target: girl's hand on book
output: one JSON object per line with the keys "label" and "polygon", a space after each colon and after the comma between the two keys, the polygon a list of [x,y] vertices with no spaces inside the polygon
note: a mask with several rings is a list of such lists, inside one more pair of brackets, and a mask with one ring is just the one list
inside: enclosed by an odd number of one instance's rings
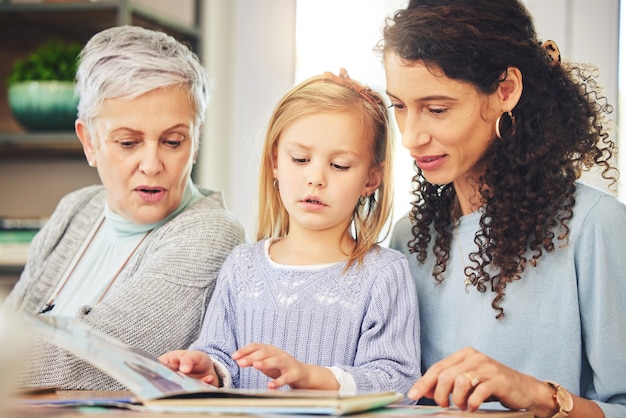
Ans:
{"label": "girl's hand on book", "polygon": [[192,350],[176,350],[164,354],[159,357],[159,361],[174,371],[180,372],[200,380],[206,383],[219,387],[219,380],[212,361],[210,357],[204,352]]}
{"label": "girl's hand on book", "polygon": [[338,390],[339,386],[337,381],[331,371],[326,368],[303,363],[297,360],[282,350],[271,345],[253,343],[245,346],[235,352],[232,357],[240,367],[253,367],[268,376],[274,379],[268,383],[268,389],[276,389],[282,386],[287,385],[294,389],[315,389]]}

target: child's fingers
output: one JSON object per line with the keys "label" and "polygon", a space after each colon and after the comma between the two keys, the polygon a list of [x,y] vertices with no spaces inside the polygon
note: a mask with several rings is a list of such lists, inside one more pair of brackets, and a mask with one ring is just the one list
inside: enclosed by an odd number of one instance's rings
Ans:
{"label": "child's fingers", "polygon": [[[252,367],[260,371],[269,377],[276,379],[285,376],[282,380],[278,382],[278,387],[283,385],[292,383],[293,379],[288,375],[293,375],[293,373],[289,373],[291,369],[285,362],[279,361],[280,359],[275,358],[272,358],[261,361],[256,361],[252,363]],[[283,383],[286,379],[288,383]]]}
{"label": "child's fingers", "polygon": [[262,349],[263,349],[264,345],[255,343],[251,343],[244,346],[239,349],[232,354],[232,359],[237,360],[253,354],[258,351]]}
{"label": "child's fingers", "polygon": [[201,379],[201,381],[208,384],[212,384],[212,383],[214,379],[212,375],[207,375]]}
{"label": "child's fingers", "polygon": [[241,349],[234,353],[232,357],[237,363],[241,367],[249,367],[255,362],[259,361],[263,361],[269,357],[272,353],[264,347],[255,344],[256,347],[252,347],[246,346],[245,350]]}
{"label": "child's fingers", "polygon": [[258,356],[253,353],[253,354],[246,356],[240,358],[236,360],[237,365],[240,367],[249,367],[254,365],[254,363],[258,363],[263,361],[263,358]]}
{"label": "child's fingers", "polygon": [[195,370],[194,369],[196,365],[197,361],[195,360],[193,356],[186,354],[179,359],[179,363],[178,370],[186,374],[190,373]]}
{"label": "child's fingers", "polygon": [[158,358],[159,362],[172,370],[177,371],[179,370],[179,357],[176,352],[169,352],[165,354],[164,354]]}
{"label": "child's fingers", "polygon": [[288,371],[286,371],[278,377],[268,383],[268,388],[271,389],[277,389],[285,385],[289,385],[294,382],[293,375]]}
{"label": "child's fingers", "polygon": [[251,366],[258,370],[263,370],[274,369],[279,370],[286,369],[292,365],[291,359],[280,356],[269,356],[258,360],[254,360]]}
{"label": "child's fingers", "polygon": [[169,353],[166,353],[158,358],[159,362],[164,365],[168,366],[168,367],[173,363]]}

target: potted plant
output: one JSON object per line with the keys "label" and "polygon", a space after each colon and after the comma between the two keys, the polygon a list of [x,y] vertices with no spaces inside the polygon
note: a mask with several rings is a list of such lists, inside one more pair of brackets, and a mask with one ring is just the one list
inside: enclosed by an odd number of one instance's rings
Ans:
{"label": "potted plant", "polygon": [[15,118],[25,129],[38,131],[47,130],[71,130],[76,116],[77,100],[74,96],[74,80],[78,56],[82,47],[77,42],[65,43],[58,39],[54,39],[46,42],[22,60],[16,60],[13,65],[12,71],[7,79],[8,87],[8,103]]}

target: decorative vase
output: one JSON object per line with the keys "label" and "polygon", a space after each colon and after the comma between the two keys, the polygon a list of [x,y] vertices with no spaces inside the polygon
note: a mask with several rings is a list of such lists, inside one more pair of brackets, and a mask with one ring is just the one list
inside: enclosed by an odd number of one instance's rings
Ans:
{"label": "decorative vase", "polygon": [[14,117],[27,131],[72,131],[74,127],[74,122],[77,116],[77,109],[78,99],[74,97],[74,83],[70,81],[24,81],[10,85],[8,91],[8,103]]}

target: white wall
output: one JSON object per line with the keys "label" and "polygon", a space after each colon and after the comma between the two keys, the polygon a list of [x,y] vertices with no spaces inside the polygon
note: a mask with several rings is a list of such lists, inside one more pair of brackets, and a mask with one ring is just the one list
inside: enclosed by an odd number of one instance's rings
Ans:
{"label": "white wall", "polygon": [[217,81],[205,129],[205,140],[202,146],[194,179],[201,185],[224,192],[228,208],[244,223],[251,239],[255,237],[255,222],[259,156],[267,119],[278,100],[294,83],[295,0],[207,0],[204,9],[204,25],[206,29],[203,55],[206,65]]}
{"label": "white wall", "polygon": [[[571,61],[581,63],[591,63],[599,68],[599,81],[610,104],[616,109],[610,117],[614,122],[618,123],[618,72],[619,50],[619,24],[620,0],[598,0],[594,1],[586,0],[525,0],[527,6],[535,18],[536,27],[540,40],[552,39],[558,44],[563,61]],[[607,181],[601,179],[597,171],[592,171],[583,175],[584,181],[612,193],[618,192],[617,188],[609,189]],[[626,188],[623,184],[626,177],[626,171],[621,182],[619,196],[621,200],[626,201]],[[613,129],[612,136],[613,141],[617,139],[617,131]]]}
{"label": "white wall", "polygon": [[[246,224],[250,239],[254,239],[259,155],[267,120],[276,102],[294,82],[296,0],[208,0],[204,9],[206,34],[204,43],[206,64],[217,80],[215,96],[211,104],[205,139],[196,173],[196,180],[202,185],[224,191],[228,208]],[[600,68],[600,80],[611,103],[617,106],[619,0],[526,0],[527,5],[535,18],[540,40],[553,39],[559,46],[564,60],[594,63]],[[336,16],[343,8],[332,8],[333,19],[325,19],[319,23],[320,32],[333,30],[332,23],[347,25],[351,37],[358,38],[358,25],[349,23],[357,19],[353,10],[343,19]],[[321,47],[330,50],[335,43],[324,41]],[[383,8],[388,5],[388,0],[368,0],[383,4]],[[334,71],[343,64],[337,62]],[[360,70],[352,73],[358,78]],[[401,186],[403,178],[398,181]]]}
{"label": "white wall", "polygon": [[[297,0],[296,33],[296,82],[326,71],[338,72],[339,68],[346,68],[352,78],[367,85],[385,97],[385,78],[382,57],[372,50],[380,42],[386,18],[392,15],[398,9],[406,6],[407,0],[340,0]],[[392,225],[410,210],[412,198],[411,189],[411,179],[414,173],[413,161],[408,152],[402,147],[400,134],[391,111],[391,124],[394,134],[394,153],[393,158],[394,176],[394,210],[389,221]],[[347,18],[354,15],[354,10],[359,10],[359,19]],[[319,30],[320,22],[323,22],[324,30]],[[349,31],[345,28],[347,20],[350,24]],[[333,10],[332,15],[328,14],[327,10]]]}
{"label": "white wall", "polygon": [[[620,0],[620,22],[624,22],[620,25],[619,32],[619,38],[618,42],[619,48],[619,59],[617,68],[618,74],[618,137],[623,148],[626,148],[626,133],[624,129],[620,129],[626,119],[626,71],[623,69],[626,69],[626,0]],[[626,159],[623,154],[619,161],[620,170],[623,174],[620,184],[620,191],[619,195],[622,201],[626,201]]]}

